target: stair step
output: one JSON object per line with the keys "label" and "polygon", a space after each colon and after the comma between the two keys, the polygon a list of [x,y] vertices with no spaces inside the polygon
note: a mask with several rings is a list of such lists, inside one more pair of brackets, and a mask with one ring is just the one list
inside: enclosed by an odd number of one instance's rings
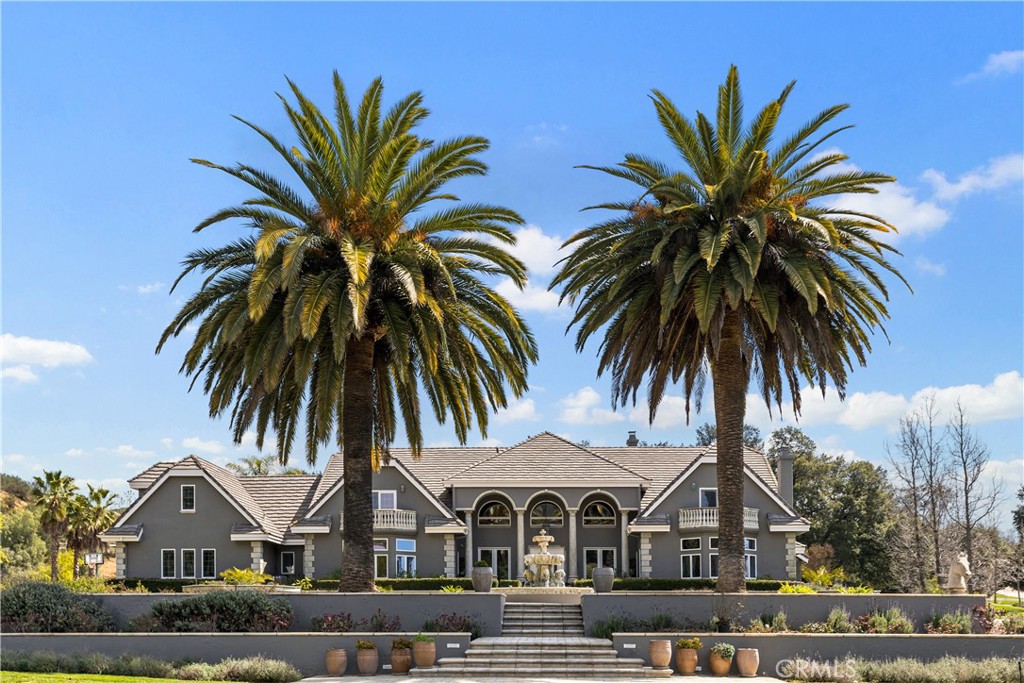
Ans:
{"label": "stair step", "polygon": [[609,671],[591,667],[561,667],[557,668],[541,667],[446,667],[442,668],[438,667],[433,670],[416,670],[419,675],[447,676],[456,675],[490,677],[504,676],[558,678],[572,678],[593,679],[596,675],[603,679],[653,677],[668,677],[672,675],[672,669],[653,669],[649,667],[633,667],[619,670]]}

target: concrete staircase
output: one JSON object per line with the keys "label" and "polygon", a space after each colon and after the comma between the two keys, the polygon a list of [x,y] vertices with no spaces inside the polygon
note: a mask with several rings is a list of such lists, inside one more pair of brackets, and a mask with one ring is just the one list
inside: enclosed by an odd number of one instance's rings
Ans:
{"label": "concrete staircase", "polygon": [[439,659],[432,670],[417,670],[418,674],[441,676],[502,676],[578,678],[596,680],[612,678],[666,677],[671,675],[672,669],[652,669],[641,658],[619,658],[610,640],[585,637],[581,607],[577,605],[534,603],[506,603],[501,636],[480,638],[472,641],[465,657]]}

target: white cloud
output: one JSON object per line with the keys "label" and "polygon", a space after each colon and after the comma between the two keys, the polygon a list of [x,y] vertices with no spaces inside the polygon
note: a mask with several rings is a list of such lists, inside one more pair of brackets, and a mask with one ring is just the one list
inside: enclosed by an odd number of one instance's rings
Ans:
{"label": "white cloud", "polygon": [[0,378],[7,380],[12,380],[21,383],[30,383],[37,382],[39,378],[32,370],[29,366],[25,364],[4,368],[0,372]]}
{"label": "white cloud", "polygon": [[102,447],[95,449],[98,451],[125,457],[133,457],[149,459],[155,457],[155,453],[150,450],[139,449],[129,444],[123,444],[111,449]]}
{"label": "white cloud", "polygon": [[989,385],[970,384],[943,388],[928,387],[916,393],[912,401],[915,408],[921,406],[927,397],[934,394],[937,408],[947,416],[959,401],[966,410],[971,422],[976,423],[1019,418],[1024,414],[1024,379],[1018,371],[1012,371],[998,374]]}
{"label": "white cloud", "polygon": [[478,446],[483,447],[497,447],[501,446],[502,442],[498,439],[493,437],[489,437],[484,439],[479,442]]}
{"label": "white cloud", "polygon": [[530,224],[515,230],[516,245],[511,247],[492,239],[495,244],[500,244],[511,253],[525,263],[532,275],[546,275],[554,272],[556,262],[560,259],[559,250],[564,240],[558,236],[545,234],[539,226]]}
{"label": "white cloud", "polygon": [[537,421],[541,419],[541,415],[537,412],[535,402],[530,398],[515,401],[505,408],[499,410],[495,413],[494,420],[497,424],[505,424],[516,421]]}
{"label": "white cloud", "polygon": [[834,202],[836,206],[881,217],[899,230],[898,235],[889,236],[887,241],[892,242],[900,236],[918,235],[923,236],[941,229],[950,219],[950,212],[929,201],[919,201],[914,195],[914,190],[896,182],[878,186],[878,194],[846,194],[837,196]]}
{"label": "white cloud", "polygon": [[161,291],[164,287],[164,283],[158,281],[152,283],[139,285],[135,288],[137,293],[141,295],[147,295]]}
{"label": "white cloud", "polygon": [[[680,396],[667,396],[662,399],[657,412],[654,423],[649,426],[653,429],[672,429],[687,426],[687,421],[685,405],[685,399]],[[649,416],[649,403],[645,400],[630,410],[628,416],[630,421],[638,425],[648,426]]]}
{"label": "white cloud", "polygon": [[161,445],[167,450],[173,449],[173,439],[168,437],[160,439]]}
{"label": "white cloud", "polygon": [[518,289],[511,279],[504,279],[496,285],[495,290],[517,308],[523,311],[539,311],[552,312],[559,309],[559,296],[555,293],[529,282],[523,290]]}
{"label": "white cloud", "polygon": [[11,454],[7,454],[3,456],[4,463],[8,465],[24,463],[27,459],[24,454],[16,453]]}
{"label": "white cloud", "polygon": [[82,449],[78,448],[72,448],[65,451],[63,455],[70,457],[79,457],[85,455],[86,452]]}
{"label": "white cloud", "polygon": [[0,338],[0,362],[5,364],[34,365],[50,368],[66,365],[81,365],[94,361],[84,346],[68,342],[31,338],[5,333]]}
{"label": "white cloud", "polygon": [[182,446],[187,449],[204,453],[213,454],[221,453],[225,448],[216,440],[203,440],[197,437],[189,437],[182,440]]}
{"label": "white cloud", "polygon": [[992,159],[985,165],[962,175],[954,182],[948,181],[945,174],[935,169],[927,169],[922,175],[922,179],[931,184],[934,189],[934,199],[941,201],[954,201],[962,197],[979,192],[996,190],[1013,185],[1019,187],[1024,179],[1024,155],[1018,153]]}
{"label": "white cloud", "polygon": [[563,422],[571,424],[603,424],[624,421],[626,416],[611,410],[597,407],[601,400],[600,396],[591,386],[586,386],[560,400],[559,403],[562,407],[562,411],[558,419]]}
{"label": "white cloud", "polygon": [[241,441],[236,448],[240,450],[250,450],[255,449],[257,438],[256,432],[252,431],[247,431],[243,433]]}
{"label": "white cloud", "polygon": [[956,84],[962,84],[983,78],[995,78],[1001,76],[1014,74],[1021,71],[1024,66],[1024,50],[1010,50],[988,55],[985,63],[979,71],[973,72],[955,81]]}
{"label": "white cloud", "polygon": [[924,257],[918,257],[915,261],[915,266],[920,272],[933,275],[940,277],[945,276],[947,272],[947,266],[943,263],[935,263]]}

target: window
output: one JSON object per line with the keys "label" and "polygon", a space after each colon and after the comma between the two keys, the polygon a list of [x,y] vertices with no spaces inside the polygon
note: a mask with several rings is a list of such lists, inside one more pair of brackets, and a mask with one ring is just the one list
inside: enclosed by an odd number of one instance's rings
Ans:
{"label": "window", "polygon": [[280,558],[280,573],[283,575],[295,575],[295,555],[294,551],[282,551]]}
{"label": "window", "polygon": [[181,578],[196,578],[196,551],[193,549],[183,549],[181,552],[181,559],[182,565],[181,574]]}
{"label": "window", "polygon": [[202,566],[201,570],[203,579],[213,579],[217,577],[216,568],[216,549],[202,549]]}
{"label": "window", "polygon": [[195,512],[196,508],[195,489],[195,485],[181,485],[181,499],[180,512]]}
{"label": "window", "polygon": [[712,549],[718,549],[718,538],[716,537],[710,537],[709,540],[709,548]]}
{"label": "window", "polygon": [[375,578],[388,578],[388,558],[387,554],[375,554]]}
{"label": "window", "polygon": [[718,561],[719,557],[717,553],[709,554],[709,567],[710,571],[709,576],[711,578],[718,578]]}
{"label": "window", "polygon": [[163,549],[161,553],[162,558],[161,563],[161,578],[166,579],[171,579],[176,578],[175,571],[176,567],[175,558],[176,552],[172,549]]}
{"label": "window", "polygon": [[757,538],[749,538],[745,538],[745,550],[748,552],[757,552]]}
{"label": "window", "polygon": [[713,508],[718,507],[718,503],[717,488],[702,488],[699,490],[700,502],[700,507],[705,508]]}
{"label": "window", "polygon": [[530,516],[530,526],[537,528],[541,527],[545,528],[558,527],[563,527],[563,514],[561,508],[556,504],[550,501],[544,501],[535,505],[532,510]]}
{"label": "window", "polygon": [[511,517],[510,512],[507,506],[500,502],[495,501],[485,504],[481,509],[476,523],[480,526],[511,526]]}
{"label": "window", "polygon": [[615,568],[616,564],[616,548],[585,548],[584,551],[586,574],[586,578],[592,578],[594,568],[599,567],[608,567]]}
{"label": "window", "polygon": [[499,579],[510,579],[510,548],[478,548],[478,559],[487,562],[490,567],[494,570],[494,578]]}
{"label": "window", "polygon": [[374,552],[386,552],[389,547],[388,543],[388,539],[384,538],[376,538],[373,540]]}
{"label": "window", "polygon": [[416,551],[416,540],[412,539],[396,539],[395,546],[396,551],[400,552],[415,553]]}
{"label": "window", "polygon": [[681,578],[701,578],[701,554],[683,554],[681,557]]}
{"label": "window", "polygon": [[616,526],[615,512],[609,503],[597,501],[589,504],[584,510],[583,515],[583,526]]}
{"label": "window", "polygon": [[372,492],[372,505],[373,509],[396,509],[397,505],[397,495],[395,490],[376,490]]}
{"label": "window", "polygon": [[745,555],[745,577],[748,579],[755,579],[757,576],[757,560],[756,555],[749,555]]}
{"label": "window", "polygon": [[701,546],[701,539],[698,537],[694,538],[685,538],[681,539],[681,551],[694,550],[700,550]]}
{"label": "window", "polygon": [[416,559],[414,555],[396,555],[396,568],[397,572],[396,576],[400,578],[415,578],[416,566]]}

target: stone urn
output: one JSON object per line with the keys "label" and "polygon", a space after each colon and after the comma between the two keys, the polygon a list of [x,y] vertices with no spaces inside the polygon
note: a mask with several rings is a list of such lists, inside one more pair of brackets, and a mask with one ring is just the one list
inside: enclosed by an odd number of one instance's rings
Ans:
{"label": "stone urn", "polygon": [[393,674],[408,674],[412,664],[412,650],[408,648],[392,648],[390,655],[390,659],[391,669]]}
{"label": "stone urn", "polygon": [[327,675],[334,677],[343,676],[347,667],[347,651],[343,648],[331,648],[326,650],[325,660]]}
{"label": "stone urn", "polygon": [[359,673],[365,675],[376,675],[379,662],[379,654],[377,648],[371,649],[357,649],[357,665]]}
{"label": "stone urn", "polygon": [[493,569],[489,566],[475,566],[472,570],[471,575],[474,591],[486,593],[491,591],[493,579]]}
{"label": "stone urn", "polygon": [[433,667],[436,655],[436,649],[434,641],[430,640],[414,640],[412,652],[414,664],[418,668],[428,668]]}
{"label": "stone urn", "polygon": [[677,649],[675,657],[676,667],[680,674],[685,675],[694,675],[698,661],[698,655],[697,650],[690,648],[684,648],[682,649]]}
{"label": "stone urn", "polygon": [[741,676],[750,677],[756,676],[758,672],[759,662],[759,651],[755,648],[737,648],[735,658],[738,671]]}
{"label": "stone urn", "polygon": [[649,642],[648,654],[651,666],[655,668],[666,668],[670,665],[672,658],[672,645],[670,640],[654,639]]}
{"label": "stone urn", "polygon": [[608,567],[598,567],[593,570],[592,577],[594,590],[598,593],[608,593],[612,591],[615,574],[614,568]]}

